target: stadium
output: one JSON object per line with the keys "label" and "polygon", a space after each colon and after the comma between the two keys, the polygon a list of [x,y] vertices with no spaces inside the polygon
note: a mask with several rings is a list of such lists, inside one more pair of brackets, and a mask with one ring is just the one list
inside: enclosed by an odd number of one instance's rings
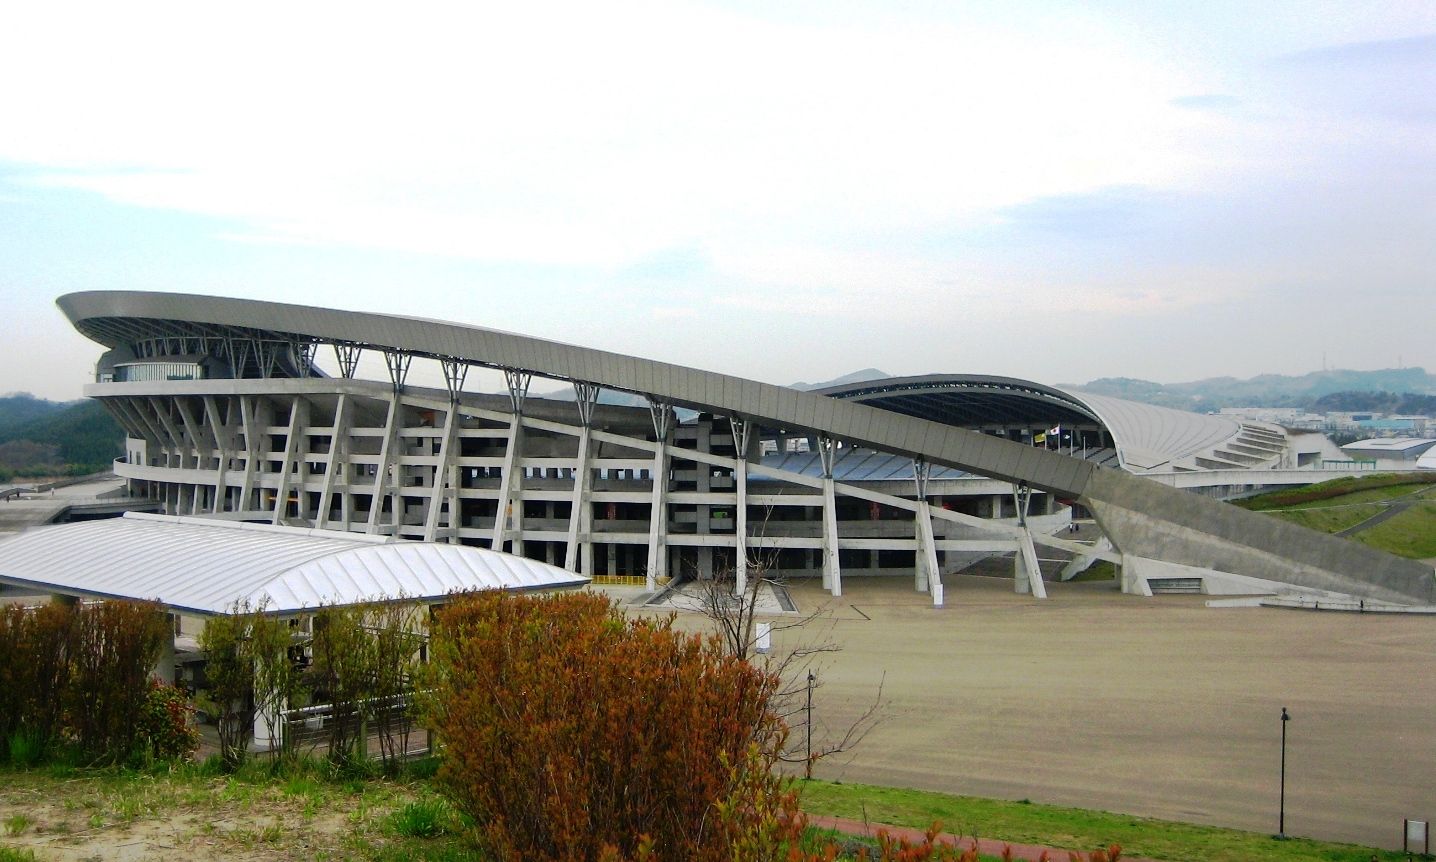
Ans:
{"label": "stadium", "polygon": [[[1123,591],[1290,594],[1406,605],[1433,604],[1433,571],[1427,566],[1236,509],[1218,501],[1262,488],[1319,481],[1334,474],[1279,426],[1186,413],[1002,377],[955,374],[860,381],[812,392],[457,323],[236,299],[145,292],[83,292],[56,301],[79,331],[105,348],[86,394],[99,400],[127,430],[126,453],[114,466],[133,495],[151,500],[166,514],[343,531],[507,551],[596,579],[635,580],[653,591],[674,578],[733,577],[739,590],[754,572],[817,579],[834,596],[850,576],[903,576],[941,605],[944,577],[994,557],[1011,566],[1015,590],[1044,597],[1046,580],[1071,576],[1097,559],[1118,565]],[[497,395],[465,388],[475,370],[504,381]],[[418,385],[424,366],[441,385]]]}

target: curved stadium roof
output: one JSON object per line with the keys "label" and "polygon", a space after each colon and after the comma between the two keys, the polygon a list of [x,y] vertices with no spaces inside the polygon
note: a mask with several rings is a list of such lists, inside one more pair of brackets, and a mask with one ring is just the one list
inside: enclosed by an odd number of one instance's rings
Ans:
{"label": "curved stadium roof", "polygon": [[1194,413],[1052,387],[1021,379],[983,375],[925,375],[865,381],[815,390],[818,394],[863,403],[898,413],[966,428],[1008,424],[1078,425],[1096,423],[1106,427],[1117,447],[1120,464],[1130,469],[1149,470],[1205,452],[1232,438],[1240,431],[1240,424],[1228,418]]}
{"label": "curved stadium roof", "polygon": [[529,590],[581,586],[589,579],[541,562],[470,546],[413,542],[331,531],[130,513],[123,517],[36,528],[0,542],[0,582],[50,591],[103,598],[154,600],[170,608],[207,615],[223,614],[242,604],[278,615],[326,605],[346,605],[369,601],[435,599],[457,591],[485,589]]}

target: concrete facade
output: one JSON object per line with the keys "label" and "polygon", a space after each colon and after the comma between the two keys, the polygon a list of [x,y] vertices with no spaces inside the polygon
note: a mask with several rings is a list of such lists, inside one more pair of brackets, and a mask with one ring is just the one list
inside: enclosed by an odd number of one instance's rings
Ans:
{"label": "concrete facade", "polygon": [[[845,568],[906,571],[940,602],[943,568],[962,554],[1014,553],[1018,587],[1042,594],[1033,545],[1120,561],[1123,554],[1374,598],[1432,603],[1432,568],[1264,518],[1059,452],[859,403],[689,368],[458,324],[270,303],[167,294],[97,292],[67,295],[58,302],[81,332],[113,349],[86,393],[101,400],[131,434],[130,455],[116,470],[175,514],[201,514],[477,544],[536,557],[588,575],[643,575],[650,588],[669,575],[733,570],[740,581],[755,562],[783,573],[820,572],[825,588],[837,596]],[[843,481],[833,472],[840,455],[860,447],[910,460],[913,485],[902,490]],[[137,380],[136,357],[161,362],[203,354],[228,365],[227,379]],[[1076,500],[1092,512],[1115,546],[1110,552],[1049,535],[1067,516],[1054,499]],[[806,437],[821,459],[819,475],[783,469],[760,458],[762,437]],[[1239,454],[1265,462],[1278,441],[1256,427],[1209,466],[1228,470],[1246,466]],[[474,365],[505,371],[507,397],[465,392],[464,375]],[[413,359],[441,364],[447,389],[425,390],[406,385]],[[573,383],[575,402],[556,402],[527,396],[534,375]],[[352,380],[359,352],[383,354],[388,382]],[[594,401],[600,388],[642,394],[650,408],[609,408]],[[319,349],[334,349],[343,376],[320,377],[312,360]],[[977,477],[934,484],[927,475],[937,465]],[[116,382],[113,368],[122,359],[130,381]],[[1034,493],[1025,512],[1011,492]],[[677,410],[696,411],[697,417],[677,422]]]}

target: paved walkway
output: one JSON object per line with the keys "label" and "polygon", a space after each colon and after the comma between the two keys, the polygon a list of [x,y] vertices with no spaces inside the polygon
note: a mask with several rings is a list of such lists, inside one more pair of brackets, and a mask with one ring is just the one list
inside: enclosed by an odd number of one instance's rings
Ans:
{"label": "paved walkway", "polygon": [[[875,837],[879,830],[887,832],[890,836],[916,843],[924,840],[925,830],[914,828],[869,823],[836,817],[808,814],[808,824],[813,827],[834,830],[846,834],[865,837]],[[1011,847],[1012,859],[1028,862],[1039,862],[1044,851],[1052,862],[1069,862],[1069,849],[1013,843],[987,838],[978,839],[978,853],[1000,858],[1005,847]],[[962,849],[971,848],[973,841],[971,837],[961,837],[948,833],[941,833],[938,837],[939,842],[952,843]],[[1156,860],[1128,856],[1124,854],[1120,857],[1123,862],[1156,862]]]}

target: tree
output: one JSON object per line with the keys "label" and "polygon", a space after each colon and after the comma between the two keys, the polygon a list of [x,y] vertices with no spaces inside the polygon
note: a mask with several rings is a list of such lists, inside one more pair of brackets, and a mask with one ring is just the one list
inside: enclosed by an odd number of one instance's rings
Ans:
{"label": "tree", "polygon": [[328,724],[328,745],[330,762],[345,767],[367,758],[367,711],[371,706],[375,689],[376,663],[375,640],[365,628],[366,615],[371,611],[368,606],[325,606],[315,614],[312,647],[313,662],[305,678],[315,699],[331,704],[332,710]]}
{"label": "tree", "polygon": [[396,601],[372,606],[367,617],[367,626],[373,639],[373,681],[367,713],[378,736],[381,756],[386,772],[396,772],[407,750],[412,726],[413,687],[420,668],[420,652],[424,639],[414,626],[417,610],[413,604]]}
{"label": "tree", "polygon": [[252,715],[259,714],[272,740],[281,736],[279,711],[298,694],[298,681],[288,655],[291,638],[288,622],[265,615],[262,606],[255,607],[246,602],[234,606],[228,614],[209,618],[197,640],[207,659],[205,669],[207,695],[202,702],[214,715],[218,731],[222,761],[231,767],[237,766],[246,756],[253,729]]}
{"label": "tree", "polygon": [[758,620],[763,592],[782,589],[783,584],[768,576],[772,562],[771,556],[753,555],[748,560],[745,588],[739,593],[735,571],[728,569],[719,570],[712,578],[696,580],[696,595],[699,611],[710,619],[727,654],[741,659],[756,662],[780,681],[773,700],[778,713],[795,732],[779,755],[781,762],[803,764],[805,778],[811,778],[815,762],[852,749],[877,725],[883,703],[881,681],[871,705],[851,723],[833,732],[822,732],[815,749],[811,704],[812,692],[820,687],[818,657],[841,650],[825,633],[814,639],[785,633],[806,631],[827,621],[831,625],[827,607],[820,606],[795,617],[773,617],[768,623],[768,636],[794,640],[787,648],[775,653],[759,654]]}

